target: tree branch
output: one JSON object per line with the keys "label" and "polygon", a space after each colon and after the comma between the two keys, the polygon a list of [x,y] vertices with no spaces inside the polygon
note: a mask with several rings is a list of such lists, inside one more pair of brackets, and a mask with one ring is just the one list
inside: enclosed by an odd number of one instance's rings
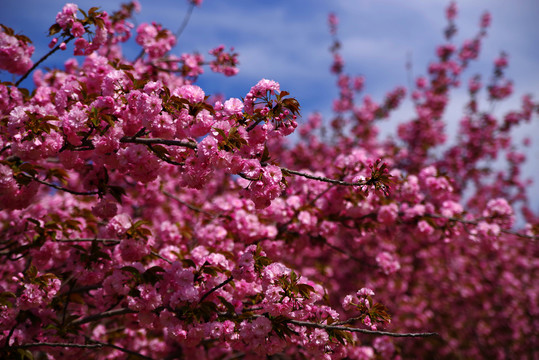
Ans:
{"label": "tree branch", "polygon": [[191,210],[199,213],[204,214],[212,218],[215,218],[221,216],[219,215],[215,215],[208,212],[200,208],[199,208],[187,203],[171,193],[165,190],[163,190],[163,194],[172,199],[175,200],[181,204],[185,206]]}
{"label": "tree branch", "polygon": [[87,341],[89,341],[95,343],[95,345],[99,345],[101,347],[108,347],[116,349],[127,354],[128,354],[147,360],[153,360],[153,358],[143,355],[135,351],[131,350],[109,343],[102,342],[92,339],[88,337],[85,337]]}
{"label": "tree branch", "polygon": [[[175,140],[156,138],[127,137],[124,137],[119,141],[122,143],[135,143],[148,145],[155,144],[159,144],[175,146],[180,146],[189,148],[197,151],[197,144],[191,141]],[[332,179],[325,177],[312,175],[298,171],[289,169],[284,167],[280,167],[282,172],[304,177],[310,179],[329,183],[337,185],[346,186],[364,186],[368,183],[365,181],[354,182],[354,183],[345,181]],[[236,174],[242,177],[252,181],[256,181],[258,179],[252,179],[247,177],[243,174]]]}
{"label": "tree branch", "polygon": [[[61,48],[59,47],[63,44],[61,43],[51,50],[46,54],[31,67],[14,85],[18,87],[21,82],[28,77],[30,73],[34,70],[44,61],[55,52]],[[63,41],[63,43],[67,44],[68,43],[73,39],[75,38],[71,34],[68,38]]]}
{"label": "tree branch", "polygon": [[128,308],[119,308],[121,309],[116,309],[96,314],[88,316],[84,318],[79,319],[72,322],[73,325],[80,325],[105,318],[113,317],[115,316],[127,314],[136,313],[137,312]]}
{"label": "tree branch", "polygon": [[151,138],[131,137],[127,137],[127,136],[120,139],[120,143],[132,143],[148,145],[157,144],[176,146],[186,147],[197,151],[197,144],[193,142],[189,141],[177,140],[164,139],[160,138]]}
{"label": "tree branch", "polygon": [[[425,214],[422,216],[433,218],[441,219],[445,219],[451,221],[458,222],[463,224],[474,225],[479,225],[478,220],[482,220],[483,219],[471,220],[466,220],[452,217],[448,217],[440,215],[434,214]],[[523,238],[530,239],[539,239],[539,235],[528,235],[519,233],[515,231],[504,229],[500,229],[500,232],[507,234],[512,235]]]}
{"label": "tree branch", "polygon": [[92,242],[97,241],[95,242],[110,243],[116,243],[114,244],[120,243],[121,240],[117,239],[108,239],[88,238],[76,238],[72,239],[57,239],[53,241],[66,243],[77,242]]}
{"label": "tree branch", "polygon": [[190,2],[189,9],[188,7],[187,13],[186,13],[182,23],[178,29],[175,34],[176,40],[180,37],[183,32],[188,24],[193,11],[195,6],[194,2]]}
{"label": "tree branch", "polygon": [[169,264],[173,264],[173,262],[166,258],[161,255],[155,251],[152,250],[150,253],[154,256],[168,263]]}
{"label": "tree branch", "polygon": [[15,345],[11,347],[16,348],[24,348],[39,347],[43,346],[50,347],[61,347],[82,348],[101,348],[105,345],[99,344],[101,343],[91,344],[87,344],[65,343],[57,343],[42,342],[38,343],[31,343],[29,344]]}
{"label": "tree branch", "polygon": [[233,277],[231,275],[230,277],[210,290],[202,296],[199,302],[200,304],[204,300],[210,295],[214,292],[223,287],[229,283],[233,280]]}
{"label": "tree branch", "polygon": [[53,188],[62,191],[70,193],[76,195],[81,195],[85,196],[90,195],[96,195],[100,193],[98,191],[94,191],[82,192],[69,189],[59,186],[55,184],[44,181],[37,178],[24,173],[22,173],[22,175],[39,183]]}
{"label": "tree branch", "polygon": [[295,320],[287,320],[287,322],[295,325],[308,327],[313,328],[318,328],[326,330],[338,330],[351,332],[355,332],[374,335],[381,335],[393,337],[424,337],[439,336],[439,334],[434,332],[430,333],[396,333],[384,331],[371,330],[335,325],[331,325]]}
{"label": "tree branch", "polygon": [[362,186],[367,185],[367,183],[363,181],[353,183],[340,180],[337,180],[319,176],[316,176],[301,172],[294,170],[289,169],[282,167],[280,167],[281,171],[287,173],[304,177],[310,179],[329,183],[338,185],[347,186]]}

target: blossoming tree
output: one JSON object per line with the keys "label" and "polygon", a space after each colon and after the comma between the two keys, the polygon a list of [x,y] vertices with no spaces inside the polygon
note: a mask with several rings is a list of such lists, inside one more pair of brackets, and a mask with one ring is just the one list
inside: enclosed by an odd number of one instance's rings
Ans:
{"label": "blossoming tree", "polygon": [[[452,2],[447,10],[446,42],[439,47],[425,77],[419,77],[411,94],[416,109],[410,121],[398,127],[398,140],[378,139],[376,122],[388,117],[406,95],[405,88],[395,88],[379,104],[367,96],[357,99],[365,79],[346,75],[337,37],[337,17],[330,15],[330,30],[334,37],[332,72],[336,75],[339,94],[330,123],[313,113],[298,127],[300,106],[276,81],[262,79],[242,99],[208,96],[196,83],[205,66],[228,77],[237,74],[238,55],[221,46],[209,51],[210,61],[200,54],[171,54],[177,37],[158,24],[141,24],[136,30],[136,42],[142,50],[135,60],[123,58],[120,45],[129,39],[134,26],[129,20],[139,4],[129,3],[113,14],[66,4],[50,28],[51,52],[33,64],[31,40],[3,25],[0,34],[0,69],[22,76],[16,83],[0,83],[0,357],[7,359],[51,358],[148,359],[325,358],[329,359],[456,358],[532,358],[537,355],[538,298],[537,255],[539,217],[527,208],[526,184],[519,176],[524,159],[512,142],[512,130],[538,113],[538,104],[525,95],[521,107],[499,118],[484,110],[478,94],[486,90],[489,102],[500,102],[512,93],[512,83],[503,75],[509,61],[505,53],[495,60],[491,81],[486,85],[475,75],[467,83],[470,97],[455,144],[447,145],[442,156],[435,153],[446,140],[443,118],[452,91],[461,85],[464,71],[477,56],[491,19],[487,13],[481,18],[479,34],[460,45],[454,44],[456,7]],[[36,69],[51,53],[71,47],[83,60],[66,60],[64,68],[46,71]],[[505,154],[509,166],[502,170],[487,166],[486,160]],[[516,204],[522,208],[523,229],[514,229]],[[30,73],[35,83],[32,93],[19,85]],[[284,140],[297,128],[301,139],[293,143]]]}

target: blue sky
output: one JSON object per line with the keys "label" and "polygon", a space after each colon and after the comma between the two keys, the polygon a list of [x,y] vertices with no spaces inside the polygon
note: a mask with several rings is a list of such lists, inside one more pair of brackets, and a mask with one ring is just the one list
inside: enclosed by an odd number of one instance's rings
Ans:
{"label": "blue sky", "polygon": [[[240,73],[233,79],[209,72],[201,77],[199,84],[209,94],[219,92],[229,97],[241,97],[261,78],[274,79],[301,102],[303,115],[316,110],[327,116],[331,115],[331,102],[336,93],[333,76],[328,73],[332,58],[327,50],[332,41],[327,29],[327,14],[334,11],[340,18],[339,32],[347,73],[366,76],[365,93],[372,94],[375,100],[381,100],[386,92],[398,85],[407,85],[406,60],[411,57],[414,76],[425,74],[426,65],[434,58],[435,46],[443,41],[442,31],[446,25],[444,11],[449,1],[441,0],[230,0],[204,0],[201,7],[195,9],[188,25],[173,53],[198,51],[204,54],[210,49],[220,44],[234,47],[240,54]],[[526,93],[539,94],[539,25],[539,2],[535,0],[457,0],[459,10],[457,43],[476,34],[480,15],[487,9],[492,13],[492,25],[482,48],[481,58],[464,74],[465,81],[479,71],[485,80],[491,75],[492,61],[502,50],[509,53],[510,64],[507,74],[515,83],[514,95],[503,104],[497,105],[495,112],[501,114],[520,103],[521,96]],[[65,2],[54,0],[1,0],[0,22],[30,37],[36,47],[34,61],[48,51],[46,31]],[[186,0],[141,0],[142,12],[135,17],[138,23],[155,21],[175,31],[180,25],[187,10]],[[449,130],[454,132],[466,98],[465,92],[455,93],[446,117]],[[112,0],[83,0],[75,3],[86,10],[93,6],[112,12],[122,1]],[[384,127],[383,132],[387,134],[394,125],[411,118],[411,104],[408,100]],[[526,151],[529,163],[526,174],[536,176],[539,156],[539,137],[535,145]],[[69,50],[50,59],[43,65],[52,67],[60,66],[68,54]],[[538,118],[535,123],[520,130],[520,136],[539,133]],[[129,47],[125,52],[129,58],[134,58],[139,51]],[[534,199],[539,199],[539,187],[537,183],[533,189]],[[9,80],[5,73],[0,73],[0,79]],[[535,210],[539,210],[539,201],[535,201]]]}

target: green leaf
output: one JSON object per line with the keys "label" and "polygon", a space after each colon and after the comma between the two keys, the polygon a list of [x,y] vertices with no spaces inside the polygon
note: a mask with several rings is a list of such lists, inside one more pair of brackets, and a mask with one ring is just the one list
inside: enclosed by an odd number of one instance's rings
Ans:
{"label": "green leaf", "polygon": [[76,293],[72,293],[70,294],[69,295],[69,301],[78,304],[85,304],[85,302],[84,297],[80,294]]}
{"label": "green leaf", "polygon": [[204,267],[201,269],[203,273],[213,276],[217,276],[217,272],[215,267]]}
{"label": "green leaf", "polygon": [[62,30],[61,26],[59,24],[55,23],[49,29],[49,36],[52,36],[58,33]]}
{"label": "green leaf", "polygon": [[163,276],[159,273],[164,273],[165,271],[162,267],[158,266],[153,266],[145,271],[142,275],[142,278],[145,283],[150,283],[153,285],[163,278]]}
{"label": "green leaf", "polygon": [[217,296],[218,298],[225,307],[226,308],[228,313],[233,314],[235,314],[235,307],[223,297],[221,296]]}
{"label": "green leaf", "polygon": [[311,286],[307,284],[297,284],[297,289],[298,287],[299,292],[303,297],[307,299],[309,298],[311,293],[314,292],[314,288]]}
{"label": "green leaf", "polygon": [[146,220],[139,220],[137,221],[133,224],[132,228],[137,228],[143,225],[149,225],[152,223]]}
{"label": "green leaf", "polygon": [[25,273],[25,276],[31,280],[33,280],[36,278],[37,274],[37,268],[33,265],[31,265],[27,270]]}
{"label": "green leaf", "polygon": [[33,164],[29,163],[24,163],[19,166],[19,168],[20,170],[27,173],[31,175],[37,175],[37,172],[34,167]]}
{"label": "green leaf", "polygon": [[137,275],[141,275],[140,274],[139,270],[132,266],[125,266],[121,268],[120,269],[120,270],[129,272],[133,274],[139,276]]}
{"label": "green leaf", "polygon": [[91,7],[88,12],[91,15],[93,15],[96,11],[100,9],[100,7]]}
{"label": "green leaf", "polygon": [[190,259],[182,259],[181,261],[185,267],[189,267],[196,268],[196,265],[194,261]]}
{"label": "green leaf", "polygon": [[227,137],[225,133],[222,129],[218,128],[213,128],[213,130],[214,130],[220,135],[224,138],[222,139],[227,139]]}
{"label": "green leaf", "polygon": [[152,145],[152,150],[156,153],[161,156],[168,155],[169,153],[169,152],[164,146],[160,145]]}
{"label": "green leaf", "polygon": [[34,359],[32,352],[27,349],[18,348],[17,351],[21,357],[18,359],[23,360],[27,359],[31,360],[35,360]]}
{"label": "green leaf", "polygon": [[217,306],[218,305],[213,302],[209,301],[205,301],[198,305],[200,306],[196,309],[196,314],[198,318],[202,318],[203,320],[207,322],[211,320],[211,319],[217,312],[218,311]]}
{"label": "green leaf", "polygon": [[297,332],[289,328],[287,323],[289,319],[284,316],[280,315],[280,316],[274,318],[270,317],[270,319],[272,323],[273,330],[277,336],[286,341],[286,337],[290,337],[293,335],[299,335]]}
{"label": "green leaf", "polygon": [[0,25],[0,26],[4,31],[7,35],[12,36],[14,35],[14,30],[11,28],[5,25],[1,24]]}
{"label": "green leaf", "polygon": [[11,298],[15,299],[16,297],[17,296],[13,293],[8,291],[3,291],[5,292],[0,293],[0,305],[6,306],[9,308],[13,307],[13,304],[10,300],[9,302],[9,298]]}
{"label": "green leaf", "polygon": [[270,160],[269,151],[267,147],[267,145],[265,142],[264,147],[264,148],[262,156],[260,160],[261,163],[265,163],[269,161]]}
{"label": "green leaf", "polygon": [[353,341],[352,337],[350,333],[343,330],[338,330],[330,329],[332,330],[327,330],[327,332],[330,337],[330,339],[334,339],[336,340],[343,345],[348,345],[353,343]]}
{"label": "green leaf", "polygon": [[124,188],[120,186],[109,185],[107,188],[109,193],[113,196],[118,203],[120,203],[122,202],[122,198],[120,198],[124,195],[126,195],[126,192]]}

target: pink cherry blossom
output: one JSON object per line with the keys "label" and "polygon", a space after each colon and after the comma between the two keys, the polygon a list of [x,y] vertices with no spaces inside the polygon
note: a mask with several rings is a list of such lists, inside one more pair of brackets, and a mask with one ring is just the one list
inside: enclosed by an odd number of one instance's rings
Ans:
{"label": "pink cherry blossom", "polygon": [[[132,60],[121,52],[134,27],[132,16],[141,6],[132,1],[110,15],[98,9],[79,12],[77,5],[67,4],[58,14],[52,28],[51,54],[72,45],[79,60],[68,59],[61,68],[49,70],[46,64],[31,74],[33,47],[28,39],[4,26],[0,32],[0,68],[21,76],[17,83],[0,84],[0,328],[0,358],[160,358],[227,359],[238,358],[375,359],[428,358],[533,358],[537,314],[536,247],[539,219],[528,191],[530,182],[522,175],[527,156],[514,132],[522,124],[532,122],[539,113],[537,101],[528,94],[501,115],[492,110],[518,89],[506,73],[508,56],[503,52],[494,60],[490,74],[466,74],[479,57],[491,16],[483,15],[476,33],[460,43],[456,36],[456,2],[447,7],[445,37],[423,74],[405,88],[397,85],[380,98],[361,93],[371,80],[346,72],[335,14],[330,15],[332,72],[335,76],[334,114],[328,116],[322,111],[301,118],[300,105],[276,80],[260,79],[243,98],[214,95],[202,88],[206,67],[229,76],[238,72],[238,54],[223,44],[211,50],[209,62],[197,52],[174,53],[175,35],[156,23],[142,23],[135,32],[140,55]],[[468,97],[462,115],[455,120],[456,136],[449,136],[445,122],[454,96],[461,86]],[[412,105],[390,137],[378,130],[378,122],[393,116],[409,96]],[[30,93],[18,85],[29,74],[35,86]],[[189,0],[191,11],[202,2]]]}

